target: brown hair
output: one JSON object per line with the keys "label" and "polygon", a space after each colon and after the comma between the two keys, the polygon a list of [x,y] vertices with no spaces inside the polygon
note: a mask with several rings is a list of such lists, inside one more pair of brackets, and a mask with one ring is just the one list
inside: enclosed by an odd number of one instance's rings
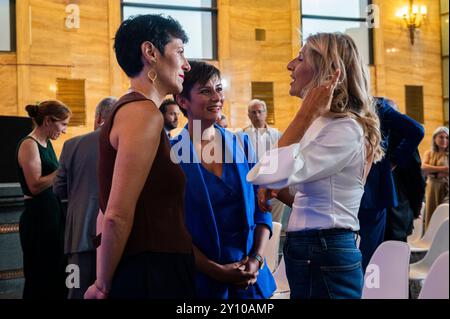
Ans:
{"label": "brown hair", "polygon": [[64,120],[71,116],[72,114],[71,110],[63,103],[59,101],[55,100],[48,100],[32,105],[27,105],[25,108],[28,113],[29,117],[31,117],[37,126],[42,126],[45,116],[49,116],[53,119],[59,121]]}
{"label": "brown hair", "polygon": [[337,113],[346,114],[359,122],[363,128],[367,142],[371,146],[371,151],[367,157],[373,156],[375,163],[383,158],[384,152],[380,144],[381,138],[379,118],[376,113],[375,108],[370,90],[370,82],[368,70],[354,42],[350,36],[342,33],[319,33],[314,35],[309,36],[306,42],[305,53],[314,72],[314,77],[305,89],[309,89],[321,85],[333,75],[338,68],[341,72],[339,82],[335,90],[331,106],[331,111]]}

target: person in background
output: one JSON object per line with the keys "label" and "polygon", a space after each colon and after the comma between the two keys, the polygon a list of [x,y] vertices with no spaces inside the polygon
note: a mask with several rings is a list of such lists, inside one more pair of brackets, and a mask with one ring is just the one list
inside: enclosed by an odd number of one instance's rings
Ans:
{"label": "person in background", "polygon": [[443,203],[449,203],[449,129],[446,127],[439,127],[433,132],[432,139],[432,145],[431,149],[426,151],[424,155],[424,160],[422,166],[423,173],[427,176],[426,197],[425,220],[425,230],[428,226],[431,218],[437,206]]}
{"label": "person in background", "polygon": [[243,129],[244,133],[248,134],[251,140],[258,159],[267,151],[271,149],[278,141],[281,137],[281,133],[277,129],[270,127],[267,123],[267,107],[265,102],[258,99],[251,100],[248,105],[248,116],[252,124]]}
{"label": "person in background", "polygon": [[19,180],[24,196],[25,209],[20,218],[19,230],[23,256],[23,265],[25,281],[23,295],[23,299],[35,299],[39,298],[54,299],[66,299],[67,291],[65,284],[66,275],[65,271],[66,263],[64,252],[64,216],[61,203],[52,190],[58,166],[58,161],[52,145],[51,140],[55,140],[65,133],[71,114],[70,109],[60,101],[48,100],[35,105],[27,105],[26,110],[33,121],[35,127],[31,133],[19,142],[17,152],[17,160]]}
{"label": "person in background", "polygon": [[[267,151],[275,147],[281,137],[281,133],[276,129],[269,126],[267,122],[267,108],[266,104],[263,100],[253,99],[248,103],[248,116],[252,124],[243,129],[243,132],[249,136],[256,153],[257,161]],[[291,210],[291,208],[280,201],[276,198],[270,199],[270,211],[272,215],[272,220],[276,222],[282,223],[281,237],[284,237],[286,231],[287,223]]]}
{"label": "person in background", "polygon": [[[396,165],[392,172],[394,180],[398,205],[395,207],[387,207],[386,220],[386,226],[384,240],[393,240],[407,242],[407,237],[412,233],[415,219],[419,217],[424,199],[425,191],[425,181],[421,169],[421,158],[417,147],[410,156],[402,160],[400,165]],[[392,154],[406,139],[408,140],[413,136],[418,134],[423,136],[423,128],[419,123],[407,117],[410,122],[410,129],[415,131],[408,132],[406,138],[399,128],[394,127],[389,133],[389,140],[387,154]],[[386,100],[397,112],[398,108],[394,101]]]}
{"label": "person in background", "polygon": [[196,280],[198,298],[235,299],[256,299],[269,298],[275,290],[275,283],[271,273],[264,260],[264,250],[270,235],[272,226],[271,215],[260,211],[256,203],[256,189],[244,179],[254,162],[253,153],[249,140],[238,141],[239,136],[217,125],[216,120],[222,109],[224,100],[220,71],[212,65],[202,62],[191,61],[191,72],[186,74],[182,92],[176,96],[176,100],[188,118],[188,123],[176,139],[172,140],[172,152],[179,160],[187,179],[186,196],[186,224],[192,236],[197,269]]}
{"label": "person in background", "polygon": [[172,99],[167,99],[162,102],[162,103],[160,107],[160,110],[163,115],[164,121],[164,128],[169,140],[173,138],[170,132],[178,127],[178,119],[180,114],[180,110],[178,106],[174,100]]}
{"label": "person in background", "polygon": [[161,299],[192,298],[195,293],[194,279],[195,267],[191,239],[184,222],[184,203],[185,177],[181,168],[170,160],[170,143],[164,128],[164,120],[159,108],[166,95],[181,93],[184,76],[191,69],[184,55],[184,45],[188,39],[184,30],[176,20],[158,15],[147,14],[135,16],[123,21],[116,33],[114,47],[117,61],[130,80],[130,90],[116,103],[112,113],[100,132],[99,167],[99,207],[104,214],[99,248],[97,252],[96,282],[87,289],[84,298],[91,299],[157,298]]}
{"label": "person in background", "polygon": [[[373,254],[379,245],[384,241],[386,225],[386,219],[387,209],[398,206],[399,204],[393,175],[392,171],[398,167],[405,167],[411,159],[414,153],[424,136],[424,130],[421,125],[409,117],[397,111],[396,111],[394,102],[381,97],[375,97],[376,108],[380,121],[380,125],[382,138],[381,145],[386,152],[384,159],[372,166],[371,170],[366,182],[364,194],[362,198],[358,216],[360,223],[360,249],[363,257],[362,261],[363,269],[365,270]],[[397,135],[396,147],[390,147],[390,133],[394,131]],[[391,230],[391,224],[388,229]],[[394,215],[390,216],[395,219]]]}
{"label": "person in background", "polygon": [[68,204],[66,216],[64,252],[68,258],[68,264],[73,264],[79,266],[79,287],[69,288],[68,299],[82,299],[87,289],[95,280],[96,258],[96,248],[93,243],[96,236],[96,221],[99,209],[98,200],[98,176],[97,172],[100,129],[108,118],[117,99],[112,97],[108,97],[101,100],[97,106],[95,112],[94,132],[72,138],[65,142],[61,153],[59,167],[52,190],[62,199],[68,199]]}

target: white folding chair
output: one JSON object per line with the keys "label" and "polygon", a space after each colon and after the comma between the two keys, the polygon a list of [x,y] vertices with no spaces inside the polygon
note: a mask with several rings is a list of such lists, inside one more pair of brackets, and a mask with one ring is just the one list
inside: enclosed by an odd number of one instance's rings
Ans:
{"label": "white folding chair", "polygon": [[284,255],[281,259],[279,264],[276,270],[273,274],[276,284],[277,288],[274,294],[271,298],[272,299],[289,299],[290,297],[290,289],[288,281],[286,274],[285,264],[284,259]]}
{"label": "white folding chair", "polygon": [[385,241],[376,250],[367,267],[364,279],[364,284],[362,296],[363,299],[408,299],[409,295],[409,290],[408,271],[410,256],[410,250],[408,244],[398,241]]}
{"label": "white folding chair", "polygon": [[416,241],[409,243],[412,252],[424,252],[428,251],[435,236],[437,231],[445,219],[449,218],[449,204],[440,204],[435,210],[432,216],[427,229],[426,230],[424,236],[420,239]]}
{"label": "white folding chair", "polygon": [[280,241],[280,236],[281,232],[282,224],[277,222],[272,222],[272,236],[266,245],[264,254],[265,256],[266,262],[271,272],[275,271],[276,268],[278,264],[279,249]]}
{"label": "white folding chair", "polygon": [[419,261],[410,265],[409,279],[422,282],[427,276],[429,272],[432,265],[439,256],[443,253],[449,251],[449,218],[447,218],[441,225],[436,233],[430,248],[422,260]]}
{"label": "white folding chair", "polygon": [[422,203],[420,214],[414,221],[413,224],[413,230],[412,235],[408,236],[407,241],[408,243],[412,243],[421,239],[423,234],[423,218],[425,207],[425,203]]}
{"label": "white folding chair", "polygon": [[418,299],[449,299],[449,252],[447,251],[439,256],[436,260],[431,267],[429,272],[424,282],[424,284],[420,292]]}

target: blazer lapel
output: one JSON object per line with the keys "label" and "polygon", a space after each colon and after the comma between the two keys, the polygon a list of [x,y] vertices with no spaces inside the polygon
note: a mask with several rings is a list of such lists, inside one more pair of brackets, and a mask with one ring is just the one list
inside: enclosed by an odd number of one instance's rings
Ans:
{"label": "blazer lapel", "polygon": [[[188,143],[189,157],[183,156],[183,154],[177,154],[178,159],[190,159],[187,161],[180,160],[180,164],[185,174],[187,180],[186,185],[185,208],[186,206],[185,217],[185,221],[193,239],[194,244],[207,255],[216,260],[220,260],[220,242],[217,227],[209,197],[209,193],[202,174],[201,168],[201,164],[195,151],[186,127],[172,146],[181,143]],[[181,149],[181,152],[188,150],[185,144]]]}

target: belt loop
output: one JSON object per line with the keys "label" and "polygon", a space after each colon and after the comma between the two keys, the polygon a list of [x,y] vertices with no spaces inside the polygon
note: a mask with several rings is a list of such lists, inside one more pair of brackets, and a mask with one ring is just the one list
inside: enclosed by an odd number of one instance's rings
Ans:
{"label": "belt loop", "polygon": [[324,234],[322,230],[319,230],[318,233],[321,245],[321,247],[322,251],[326,251],[327,250],[327,246],[326,241]]}

